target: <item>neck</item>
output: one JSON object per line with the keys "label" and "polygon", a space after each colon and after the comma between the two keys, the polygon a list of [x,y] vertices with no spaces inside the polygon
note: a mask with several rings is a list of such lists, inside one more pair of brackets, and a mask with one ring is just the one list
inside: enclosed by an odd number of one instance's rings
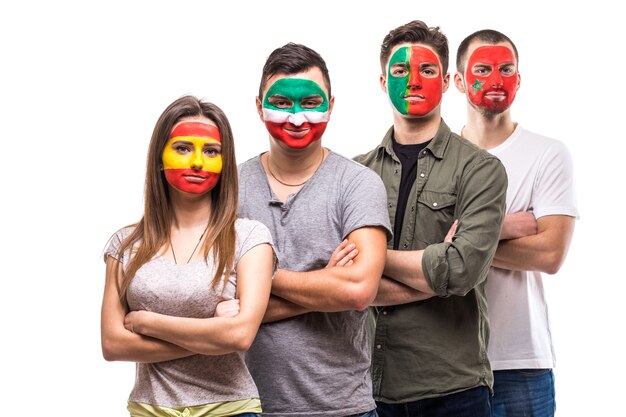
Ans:
{"label": "neck", "polygon": [[319,139],[306,148],[302,149],[293,149],[278,141],[271,139],[270,144],[270,150],[267,155],[266,160],[271,160],[271,169],[275,174],[279,174],[282,180],[295,183],[301,182],[300,180],[310,177],[317,169],[322,161],[324,150]]}
{"label": "neck", "polygon": [[397,142],[401,144],[418,144],[426,142],[435,136],[441,123],[439,107],[427,115],[422,117],[415,117],[409,118],[394,112],[394,135]]}
{"label": "neck", "polygon": [[467,122],[461,132],[462,136],[483,149],[491,149],[503,143],[513,132],[518,125],[511,120],[510,108],[499,114],[488,116],[485,115],[468,103],[468,107],[467,111],[468,115]]}
{"label": "neck", "polygon": [[211,213],[211,202],[209,194],[197,195],[193,195],[181,192],[170,187],[170,203],[172,219],[172,226],[176,229],[204,229],[208,223]]}

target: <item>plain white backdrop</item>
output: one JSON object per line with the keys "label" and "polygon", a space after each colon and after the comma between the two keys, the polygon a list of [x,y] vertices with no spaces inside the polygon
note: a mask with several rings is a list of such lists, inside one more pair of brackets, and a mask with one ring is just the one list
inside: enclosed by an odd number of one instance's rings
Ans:
{"label": "plain white backdrop", "polygon": [[[99,318],[104,276],[101,254],[108,237],[121,227],[141,218],[146,150],[155,121],[168,104],[185,93],[196,95],[218,104],[227,113],[234,130],[239,163],[268,148],[267,132],[257,116],[254,103],[263,63],[272,50],[290,41],[306,44],[321,53],[329,67],[336,104],[324,141],[326,146],[349,157],[375,147],[391,123],[391,109],[378,84],[380,42],[389,30],[416,18],[441,27],[450,40],[450,73],[454,74],[456,47],[465,36],[483,27],[501,30],[512,38],[519,50],[522,81],[513,109],[513,118],[529,129],[564,141],[573,155],[580,214],[568,259],[558,275],[546,277],[557,355],[557,416],[623,416],[624,335],[623,310],[626,273],[622,270],[623,155],[624,85],[623,18],[607,0],[590,2],[437,2],[433,1],[359,2],[323,1],[306,2],[112,1],[105,2],[29,1],[0,5],[0,119],[1,135],[0,176],[2,183],[0,312],[2,400],[4,409],[49,416],[123,416],[134,376],[133,363],[105,363],[100,352]],[[458,132],[465,118],[465,98],[451,85],[443,100],[443,118]]]}

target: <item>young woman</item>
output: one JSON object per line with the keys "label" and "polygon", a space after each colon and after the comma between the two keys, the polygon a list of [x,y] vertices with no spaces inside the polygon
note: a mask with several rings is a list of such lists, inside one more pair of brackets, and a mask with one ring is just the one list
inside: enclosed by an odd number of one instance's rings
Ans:
{"label": "young woman", "polygon": [[244,362],[243,354],[253,341],[268,303],[275,260],[269,230],[259,222],[237,218],[237,169],[231,128],[225,115],[217,106],[186,95],[175,101],[164,111],[156,124],[148,150],[144,216],[138,223],[118,231],[111,240],[105,253],[106,275],[101,327],[103,355],[107,361],[137,361],[135,386],[130,395],[128,406],[131,416],[249,416],[261,412],[258,392]]}

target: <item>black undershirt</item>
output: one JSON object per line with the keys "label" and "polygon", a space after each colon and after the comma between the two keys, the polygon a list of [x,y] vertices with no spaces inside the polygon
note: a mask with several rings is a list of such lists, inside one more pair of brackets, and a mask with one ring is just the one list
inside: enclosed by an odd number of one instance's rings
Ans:
{"label": "black undershirt", "polygon": [[430,140],[425,143],[404,145],[396,142],[395,138],[392,138],[392,147],[402,166],[401,173],[401,178],[398,196],[394,225],[394,242],[393,249],[397,250],[399,246],[401,232],[402,230],[404,217],[409,196],[412,187],[416,179],[417,174],[418,156],[421,151],[430,143]]}

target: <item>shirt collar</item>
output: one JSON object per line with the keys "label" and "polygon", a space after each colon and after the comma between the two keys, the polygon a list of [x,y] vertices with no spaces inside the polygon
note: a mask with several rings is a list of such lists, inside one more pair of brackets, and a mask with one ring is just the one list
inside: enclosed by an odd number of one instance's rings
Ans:
{"label": "shirt collar", "polygon": [[[425,150],[429,150],[433,156],[439,159],[443,158],[451,136],[451,130],[442,118],[437,132],[426,148]],[[392,140],[394,132],[393,126],[391,126],[386,133],[381,143],[377,149],[377,158],[381,157],[384,152],[393,157],[396,157],[392,147]]]}

